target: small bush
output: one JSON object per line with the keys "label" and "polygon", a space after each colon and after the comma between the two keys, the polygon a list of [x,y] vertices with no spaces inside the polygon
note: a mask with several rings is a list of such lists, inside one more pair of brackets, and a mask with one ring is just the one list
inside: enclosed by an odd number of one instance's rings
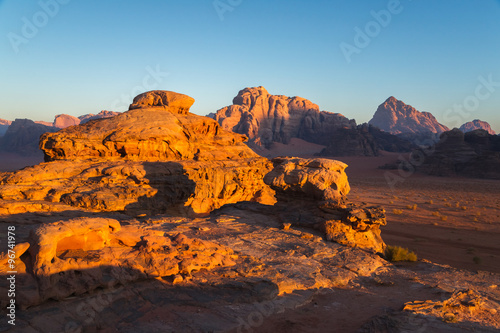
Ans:
{"label": "small bush", "polygon": [[467,210],[467,207],[465,206],[461,206],[462,211],[463,210]]}
{"label": "small bush", "polygon": [[440,216],[441,220],[443,221],[447,221],[447,218],[449,217],[445,216]]}
{"label": "small bush", "polygon": [[440,216],[440,212],[439,211],[435,211],[431,214],[434,216]]}
{"label": "small bush", "polygon": [[405,248],[403,248],[399,246],[387,246],[386,250],[385,251],[385,255],[386,259],[392,262],[399,261],[409,261],[413,262],[417,260],[417,255],[413,252],[412,252]]}
{"label": "small bush", "polygon": [[413,204],[415,205],[407,205],[407,209],[416,210],[417,208],[417,204]]}
{"label": "small bush", "polygon": [[401,215],[403,212],[402,210],[398,209],[393,209],[393,214],[397,215]]}
{"label": "small bush", "polygon": [[433,204],[433,200],[430,200],[425,203],[430,204],[432,205]]}

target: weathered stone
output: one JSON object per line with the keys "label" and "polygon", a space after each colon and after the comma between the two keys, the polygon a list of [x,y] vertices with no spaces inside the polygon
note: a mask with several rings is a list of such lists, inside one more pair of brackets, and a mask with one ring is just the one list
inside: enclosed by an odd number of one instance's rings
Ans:
{"label": "weathered stone", "polygon": [[264,182],[277,192],[286,196],[292,195],[311,198],[318,200],[326,200],[339,201],[349,193],[350,189],[346,174],[345,173],[346,164],[342,162],[333,160],[316,158],[317,159],[306,159],[300,158],[289,157],[285,158],[277,158],[273,159],[274,169],[264,177]]}
{"label": "weathered stone", "polygon": [[171,112],[176,112],[180,114],[187,114],[190,108],[196,100],[186,95],[168,91],[155,90],[153,91],[146,92],[135,97],[132,104],[130,105],[129,110],[137,109],[142,108],[148,108],[155,107],[169,110]]}

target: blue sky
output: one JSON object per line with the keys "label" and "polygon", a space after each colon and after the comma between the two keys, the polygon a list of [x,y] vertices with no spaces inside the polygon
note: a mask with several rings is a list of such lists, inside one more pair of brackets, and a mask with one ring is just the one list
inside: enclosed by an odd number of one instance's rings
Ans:
{"label": "blue sky", "polygon": [[[378,105],[391,95],[423,111],[432,112],[440,122],[452,127],[476,118],[487,121],[500,133],[500,0],[401,0],[379,1],[217,0],[109,1],[55,0],[28,1],[0,0],[0,119],[27,118],[52,121],[56,114],[64,113],[76,116],[106,110],[124,111],[134,96],[143,90],[162,89],[188,94],[196,99],[191,111],[202,116],[230,104],[238,91],[246,87],[263,85],[272,94],[304,97],[318,104],[322,110],[341,113],[362,123],[370,120]],[[346,56],[340,45],[349,45],[357,51]],[[381,14],[381,24],[375,19],[373,12]]]}

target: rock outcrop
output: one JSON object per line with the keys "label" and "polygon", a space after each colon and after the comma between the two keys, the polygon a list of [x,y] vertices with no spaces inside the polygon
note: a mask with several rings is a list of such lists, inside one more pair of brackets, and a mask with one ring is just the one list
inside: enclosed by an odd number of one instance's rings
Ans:
{"label": "rock outcrop", "polygon": [[24,169],[0,178],[0,213],[13,214],[40,210],[39,204],[33,207],[33,202],[20,203],[26,200],[44,203],[47,211],[60,204],[68,205],[67,209],[78,208],[96,211],[123,211],[131,215],[145,214],[149,215],[169,212],[183,215],[202,214],[210,212],[226,204],[242,201],[254,201],[269,204],[275,203],[273,191],[263,183],[263,176],[272,169],[272,164],[265,158],[210,161],[170,161],[160,162],[122,161],[108,162],[102,161],[74,163],[70,161],[62,161],[47,163]]}
{"label": "rock outcrop", "polygon": [[468,122],[464,124],[459,128],[462,132],[466,133],[472,131],[480,129],[487,131],[488,133],[492,135],[496,135],[496,132],[491,128],[490,124],[484,121],[478,120],[480,119],[475,119],[475,120]]}
{"label": "rock outcrop", "polygon": [[[0,178],[0,198],[4,200],[3,210],[12,214],[23,207],[12,203],[24,200],[38,200],[50,203],[47,208],[61,204],[96,211],[124,211],[131,215],[144,214],[155,214],[169,212],[183,215],[206,214],[226,204],[242,201],[253,201],[270,204],[275,202],[274,193],[263,181],[263,176],[273,168],[268,159],[259,157],[244,144],[245,136],[222,130],[215,120],[187,113],[186,107],[193,100],[184,95],[169,92],[161,93],[156,91],[151,93],[153,104],[161,103],[153,99],[158,95],[166,96],[162,106],[148,106],[131,110],[111,118],[93,120],[81,125],[69,127],[56,133],[47,133],[40,138],[40,146],[44,151],[46,160],[51,162],[28,168]],[[135,101],[148,101],[149,93],[144,93]],[[30,204],[23,208],[29,210]]]}
{"label": "rock outcrop", "polygon": [[462,176],[478,178],[483,178],[500,179],[500,140],[499,136],[488,134],[487,130],[475,130],[464,134],[461,130],[455,128],[442,134],[438,143],[429,149],[430,153],[428,152],[424,153],[425,158],[418,170],[431,175],[444,176]]}
{"label": "rock outcrop", "polygon": [[215,118],[222,128],[246,135],[252,143],[260,144],[268,148],[275,142],[287,144],[294,137],[318,144],[326,144],[331,133],[340,128],[351,128],[356,126],[354,120],[349,120],[341,114],[321,111],[317,105],[301,97],[288,97],[281,95],[270,95],[264,87],[242,89],[233,100],[233,105],[221,109],[217,111]]}
{"label": "rock outcrop", "polygon": [[246,158],[258,157],[243,142],[247,139],[243,136],[223,130],[215,121],[208,118],[187,113],[194,100],[188,96],[171,92],[153,92],[142,94],[135,98],[130,110],[114,117],[91,121],[81,125],[64,129],[56,133],[42,136],[40,142],[40,147],[44,152],[46,161],[66,159],[121,159],[146,161],[177,160],[214,160]]}
{"label": "rock outcrop", "polygon": [[130,105],[129,110],[141,108],[160,108],[164,109],[181,114],[187,114],[190,108],[196,100],[186,95],[168,91],[154,90],[156,91],[150,91],[139,95],[135,97],[132,104]]}
{"label": "rock outcrop", "polygon": [[438,134],[450,130],[445,126],[440,124],[432,114],[428,112],[421,112],[399,100],[391,96],[383,103],[379,106],[373,117],[368,123],[392,134],[403,134],[408,133],[412,134],[429,133],[436,133]]}
{"label": "rock outcrop", "polygon": [[371,125],[363,124],[351,129],[339,129],[332,134],[330,144],[317,155],[322,156],[331,156],[335,157],[346,156],[378,156],[381,150],[392,152],[410,152],[414,146],[411,142],[398,137],[389,133],[383,131]]}
{"label": "rock outcrop", "polygon": [[[69,296],[92,292],[97,288],[112,288],[117,285],[129,284],[137,280],[156,278],[163,278],[178,282],[182,281],[194,271],[209,270],[219,266],[233,266],[237,257],[231,249],[209,241],[186,237],[183,233],[169,234],[156,230],[149,230],[136,226],[121,226],[118,220],[107,218],[77,218],[41,225],[30,232],[29,243],[24,243],[16,250],[29,253],[29,260],[32,264],[32,275],[21,260],[18,261],[17,274],[24,277],[24,284],[19,286],[20,291],[16,299],[17,307],[24,309],[42,303],[49,299],[62,300]],[[4,270],[7,262],[3,260],[0,272]]]}
{"label": "rock outcrop", "polygon": [[352,247],[356,247],[374,252],[383,253],[386,246],[380,235],[380,227],[386,224],[385,210],[380,207],[369,207],[346,202],[346,196],[350,190],[345,169],[347,165],[342,162],[324,159],[273,158],[274,169],[263,180],[276,191],[276,196],[278,200],[277,207],[282,207],[281,219],[287,227],[293,225],[318,229],[324,232],[326,239]]}
{"label": "rock outcrop", "polygon": [[325,159],[280,158],[273,159],[274,169],[265,176],[264,180],[269,186],[280,194],[284,194],[285,196],[304,197],[312,198],[316,200],[338,202],[342,200],[349,192],[350,188],[345,170],[347,166],[344,162]]}

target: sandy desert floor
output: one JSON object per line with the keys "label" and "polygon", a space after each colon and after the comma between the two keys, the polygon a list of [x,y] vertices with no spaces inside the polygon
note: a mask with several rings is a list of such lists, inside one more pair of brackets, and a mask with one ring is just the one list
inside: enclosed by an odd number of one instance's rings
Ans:
{"label": "sandy desert floor", "polygon": [[419,258],[427,259],[437,263],[474,271],[481,270],[500,273],[500,181],[494,180],[440,177],[434,177],[420,174],[401,173],[405,176],[392,189],[387,180],[400,175],[399,170],[389,170],[377,169],[377,166],[396,161],[398,154],[386,153],[382,157],[348,157],[339,159],[350,165],[346,170],[351,184],[349,199],[383,206],[386,210],[388,223],[382,230],[382,237],[388,245],[400,245],[416,252]]}

